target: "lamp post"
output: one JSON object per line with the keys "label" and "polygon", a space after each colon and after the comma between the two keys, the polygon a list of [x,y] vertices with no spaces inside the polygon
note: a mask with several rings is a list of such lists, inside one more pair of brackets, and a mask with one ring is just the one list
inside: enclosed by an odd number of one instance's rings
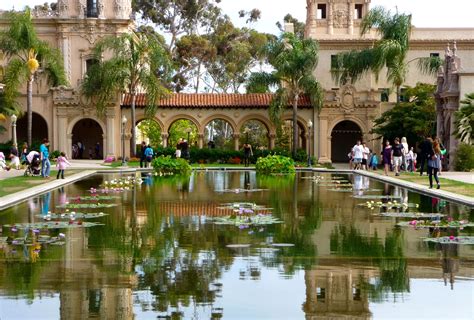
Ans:
{"label": "lamp post", "polygon": [[185,131],[187,134],[188,145],[189,143],[190,145],[190,134],[192,130],[189,126],[188,128],[185,129]]}
{"label": "lamp post", "polygon": [[308,129],[308,141],[309,139],[308,148],[308,153],[307,164],[310,169],[312,165],[311,164],[311,131],[313,126],[313,122],[310,120],[309,119],[307,123]]}
{"label": "lamp post", "polygon": [[124,166],[126,165],[125,156],[125,126],[127,122],[127,117],[126,119],[125,115],[124,115],[121,120],[122,124],[122,166]]}
{"label": "lamp post", "polygon": [[17,143],[16,126],[17,117],[14,113],[11,117],[12,127],[12,132],[13,136],[12,139],[13,143],[13,147],[17,148]]}
{"label": "lamp post", "polygon": [[244,129],[244,133],[246,134],[246,144],[250,143],[249,142],[249,134],[251,130],[249,127],[247,127]]}

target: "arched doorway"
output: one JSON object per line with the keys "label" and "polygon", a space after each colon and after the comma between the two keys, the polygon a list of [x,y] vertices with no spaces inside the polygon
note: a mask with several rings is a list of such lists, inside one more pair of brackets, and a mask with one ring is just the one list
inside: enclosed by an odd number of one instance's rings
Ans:
{"label": "arched doorway", "polygon": [[162,129],[160,125],[156,120],[150,119],[145,119],[138,122],[136,126],[136,143],[138,148],[143,140],[148,144],[149,144],[153,147],[157,147],[162,145]]}
{"label": "arched doorway", "polygon": [[348,162],[348,154],[356,143],[358,139],[362,139],[363,134],[361,129],[358,124],[349,120],[345,120],[338,123],[333,129],[331,133],[331,160],[333,163],[342,162]]}
{"label": "arched doorway", "polygon": [[98,122],[90,118],[86,118],[79,121],[74,125],[72,132],[72,155],[74,159],[102,159],[104,155],[103,132],[102,128]]}
{"label": "arched doorway", "polygon": [[267,126],[263,122],[259,120],[252,119],[244,122],[240,129],[240,138],[239,142],[241,146],[245,143],[250,143],[253,149],[260,149],[262,150],[270,148],[269,133]]}
{"label": "arched doorway", "polygon": [[[48,126],[46,120],[39,114],[33,111],[32,116],[32,144],[33,144],[32,148],[38,149],[44,138],[48,138]],[[27,141],[27,117],[26,112],[23,117],[19,118],[17,121],[17,140],[20,147],[23,143]]]}
{"label": "arched doorway", "polygon": [[186,119],[178,119],[171,124],[168,131],[168,147],[176,147],[177,143],[180,138],[187,140],[189,146],[197,146],[198,142],[198,129],[194,122],[190,120]]}
{"label": "arched doorway", "polygon": [[206,124],[204,132],[204,141],[205,145],[209,148],[214,148],[230,150],[234,149],[233,139],[234,131],[231,124],[225,120],[221,119],[215,119]]}

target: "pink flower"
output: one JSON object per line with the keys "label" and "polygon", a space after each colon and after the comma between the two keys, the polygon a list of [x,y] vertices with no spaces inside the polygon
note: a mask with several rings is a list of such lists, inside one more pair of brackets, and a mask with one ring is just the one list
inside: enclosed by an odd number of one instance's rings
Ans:
{"label": "pink flower", "polygon": [[449,235],[449,240],[453,241],[454,239],[455,241],[455,238],[452,234],[450,237]]}

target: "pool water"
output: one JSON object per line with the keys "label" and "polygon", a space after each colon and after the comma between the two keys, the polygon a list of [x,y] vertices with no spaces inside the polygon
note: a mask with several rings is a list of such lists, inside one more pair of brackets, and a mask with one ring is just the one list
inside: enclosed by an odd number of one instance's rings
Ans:
{"label": "pool water", "polygon": [[[358,319],[474,319],[474,245],[439,244],[422,241],[434,230],[395,226],[406,219],[374,215],[387,209],[362,206],[368,201],[405,204],[389,212],[403,211],[446,214],[454,219],[474,220],[474,209],[422,195],[360,176],[303,172],[291,177],[261,177],[252,172],[197,172],[186,178],[143,176],[143,183],[127,191],[111,193],[98,202],[116,206],[103,208],[57,208],[62,205],[97,203],[77,198],[91,195],[90,190],[120,175],[98,175],[29,200],[0,213],[1,234],[0,251],[0,319]],[[88,220],[101,224],[88,228],[51,229],[38,231],[59,240],[55,243],[38,245],[15,245],[10,241],[24,235],[25,230],[12,231],[12,224],[42,222],[47,214],[78,212],[104,212],[103,216]],[[255,213],[273,217],[272,223],[255,225],[217,223],[225,216],[238,217],[242,203],[256,204]],[[474,235],[474,227],[461,230],[441,231],[440,235]]]}

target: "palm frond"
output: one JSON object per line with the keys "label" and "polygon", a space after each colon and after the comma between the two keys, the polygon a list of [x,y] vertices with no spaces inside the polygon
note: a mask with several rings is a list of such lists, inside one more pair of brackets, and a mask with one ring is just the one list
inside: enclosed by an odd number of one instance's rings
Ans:
{"label": "palm frond", "polygon": [[319,82],[314,79],[314,77],[304,77],[306,78],[302,79],[301,83],[302,89],[303,87],[302,93],[308,95],[310,98],[312,104],[315,108],[319,110],[322,108],[323,104],[324,95],[324,91],[322,87]]}
{"label": "palm frond", "polygon": [[416,59],[418,69],[423,73],[429,75],[434,75],[438,72],[439,68],[443,65],[444,61],[439,57],[421,57]]}
{"label": "palm frond", "polygon": [[7,66],[5,71],[4,82],[5,86],[4,90],[5,94],[5,98],[8,103],[12,103],[12,101],[16,99],[20,85],[28,79],[29,75],[29,71],[25,62],[18,58],[12,58],[9,62]]}
{"label": "palm frond", "polygon": [[288,91],[284,90],[283,88],[279,88],[275,93],[269,107],[269,116],[271,121],[278,127],[281,123],[281,117],[283,113],[288,105],[289,98]]}
{"label": "palm frond", "polygon": [[247,88],[247,93],[262,93],[269,92],[270,88],[274,87],[278,87],[280,84],[280,78],[276,77],[275,73],[260,72],[256,72],[251,74],[248,80],[246,90]]}

